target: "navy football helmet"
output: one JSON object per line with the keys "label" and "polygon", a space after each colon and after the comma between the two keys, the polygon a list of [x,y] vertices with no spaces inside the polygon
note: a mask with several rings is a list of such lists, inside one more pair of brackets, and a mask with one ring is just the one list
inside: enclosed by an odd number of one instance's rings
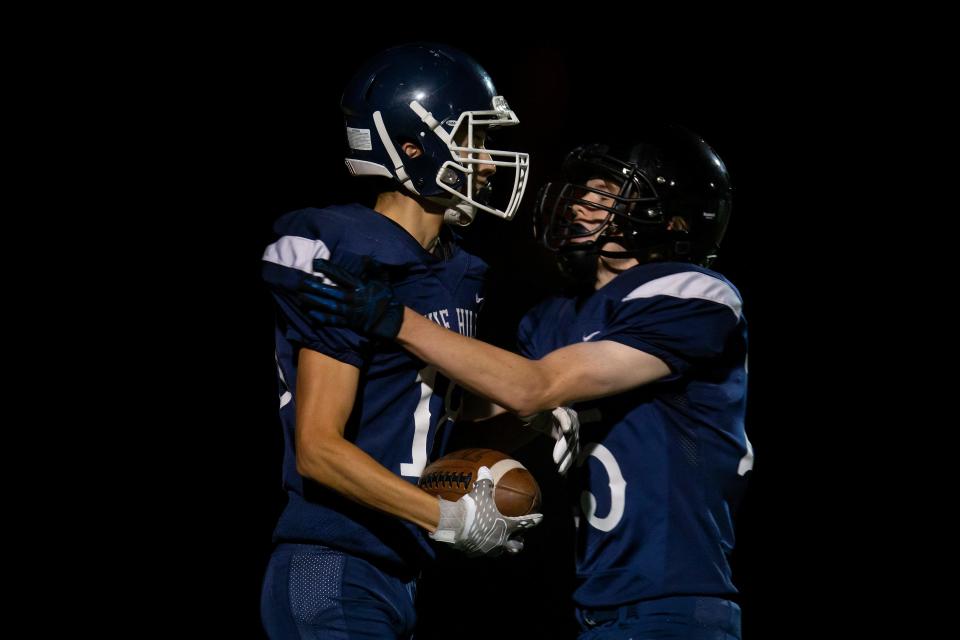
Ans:
{"label": "navy football helmet", "polygon": [[[487,129],[517,125],[518,120],[504,98],[497,95],[492,80],[483,68],[466,54],[446,45],[420,43],[393,47],[370,59],[355,75],[346,88],[341,103],[345,117],[348,146],[347,166],[353,175],[371,175],[392,178],[409,192],[447,207],[445,220],[464,225],[472,222],[476,208],[509,220],[515,215],[526,186],[529,162],[529,154],[483,148]],[[477,180],[477,165],[494,165],[498,173],[498,181],[503,180],[501,173],[513,169],[513,185],[501,203],[492,203],[489,181]],[[401,149],[406,142],[414,143],[424,151],[418,158],[408,158]]]}
{"label": "navy football helmet", "polygon": [[[678,125],[654,129],[624,145],[595,144],[578,147],[567,155],[562,166],[563,182],[548,183],[538,193],[535,233],[545,247],[556,252],[561,270],[578,279],[590,279],[595,271],[598,255],[614,258],[635,257],[641,262],[660,260],[686,261],[709,266],[715,258],[730,217],[732,186],[726,167],[714,150],[699,136]],[[576,211],[578,205],[600,215],[586,225]],[[613,191],[586,184],[597,177],[620,188]],[[623,250],[602,249],[609,242],[616,242]],[[600,234],[590,241],[574,241],[595,234]]]}

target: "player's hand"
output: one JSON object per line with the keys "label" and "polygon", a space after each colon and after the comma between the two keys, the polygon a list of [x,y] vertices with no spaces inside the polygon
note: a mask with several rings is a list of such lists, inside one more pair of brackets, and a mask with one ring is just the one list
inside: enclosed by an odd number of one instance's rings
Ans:
{"label": "player's hand", "polygon": [[325,283],[324,279],[313,275],[305,276],[300,286],[300,301],[310,318],[321,325],[348,327],[361,333],[388,339],[396,337],[402,323],[404,307],[395,297],[391,286],[384,280],[376,278],[376,264],[371,261],[366,262],[363,274],[357,275],[324,259],[314,259],[313,270],[322,274],[336,286]]}
{"label": "player's hand", "polygon": [[473,490],[456,501],[440,499],[440,520],[437,530],[429,536],[436,541],[447,543],[471,556],[486,555],[498,555],[505,550],[510,553],[517,553],[524,547],[520,534],[525,530],[536,526],[542,520],[542,514],[536,513],[518,517],[503,516],[497,508],[494,499],[494,486],[491,473],[487,467],[481,466]]}
{"label": "player's hand", "polygon": [[568,407],[557,407],[551,411],[545,411],[525,419],[528,426],[542,433],[551,437],[556,441],[553,452],[553,460],[560,474],[565,475],[576,459],[580,451],[580,443],[579,439],[580,421],[576,411]]}

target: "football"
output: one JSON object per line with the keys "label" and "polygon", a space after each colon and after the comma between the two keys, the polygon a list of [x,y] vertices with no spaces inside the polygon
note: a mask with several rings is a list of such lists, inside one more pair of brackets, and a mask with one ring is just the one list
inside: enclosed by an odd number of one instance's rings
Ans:
{"label": "football", "polygon": [[540,504],[540,489],[532,474],[518,461],[499,451],[481,448],[458,450],[438,459],[425,468],[418,483],[421,488],[431,494],[447,500],[455,501],[472,490],[479,468],[484,465],[489,468],[494,481],[494,497],[497,508],[504,516],[522,516],[538,511]]}

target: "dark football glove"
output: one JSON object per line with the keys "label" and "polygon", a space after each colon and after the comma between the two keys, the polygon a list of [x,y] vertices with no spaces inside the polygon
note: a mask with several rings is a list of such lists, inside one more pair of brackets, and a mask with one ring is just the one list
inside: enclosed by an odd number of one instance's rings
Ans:
{"label": "dark football glove", "polygon": [[337,286],[326,284],[322,278],[308,275],[301,281],[299,299],[308,316],[321,325],[347,327],[361,333],[387,339],[396,337],[402,323],[404,307],[395,297],[392,288],[385,280],[377,279],[377,265],[372,261],[366,261],[362,275],[357,275],[324,259],[314,259],[313,270],[322,274]]}

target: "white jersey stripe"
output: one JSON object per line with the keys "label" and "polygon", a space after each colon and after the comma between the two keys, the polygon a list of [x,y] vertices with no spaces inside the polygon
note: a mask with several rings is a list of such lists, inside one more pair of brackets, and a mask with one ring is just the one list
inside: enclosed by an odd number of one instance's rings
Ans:
{"label": "white jersey stripe", "polygon": [[684,272],[666,276],[652,280],[638,287],[621,300],[626,301],[663,295],[685,299],[702,299],[728,306],[739,321],[742,310],[742,302],[734,290],[725,282],[712,276],[698,272]]}
{"label": "white jersey stripe", "polygon": [[329,259],[331,253],[322,240],[293,236],[283,236],[267,247],[263,255],[263,260],[309,273],[314,274],[312,263],[315,258]]}

